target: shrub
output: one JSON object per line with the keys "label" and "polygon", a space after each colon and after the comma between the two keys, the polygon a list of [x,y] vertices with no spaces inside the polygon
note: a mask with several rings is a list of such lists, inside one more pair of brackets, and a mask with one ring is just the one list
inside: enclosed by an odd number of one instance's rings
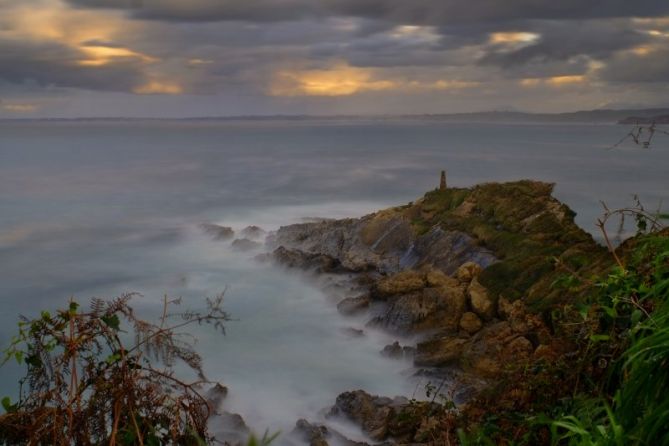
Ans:
{"label": "shrub", "polygon": [[[207,300],[207,312],[185,312],[173,314],[168,311],[181,301],[164,299],[162,316],[156,324],[136,317],[129,303],[137,294],[126,294],[110,301],[92,299],[89,311],[82,311],[78,303],[71,301],[68,308],[58,311],[53,315],[45,311],[35,319],[21,318],[19,332],[6,351],[7,359],[12,358],[26,366],[26,375],[21,381],[19,400],[14,404],[6,397],[1,402],[7,412],[0,417],[0,441],[6,444],[90,445],[95,444],[125,445],[136,444],[156,445],[163,444],[203,445],[212,440],[207,428],[207,422],[212,408],[201,392],[202,386],[208,383],[202,371],[202,359],[191,346],[192,338],[182,330],[191,324],[210,324],[221,332],[228,316],[221,308],[223,295]],[[180,361],[196,373],[197,378],[189,382],[178,378],[172,367]]]}

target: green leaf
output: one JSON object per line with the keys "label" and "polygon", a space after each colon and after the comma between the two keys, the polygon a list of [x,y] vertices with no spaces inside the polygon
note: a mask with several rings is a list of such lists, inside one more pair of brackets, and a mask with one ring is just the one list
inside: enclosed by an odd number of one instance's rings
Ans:
{"label": "green leaf", "polygon": [[121,358],[121,355],[117,353],[110,355],[104,360],[108,363],[106,364],[111,364],[117,361]]}
{"label": "green leaf", "polygon": [[2,398],[1,403],[5,411],[8,413],[14,412],[16,409],[16,405],[11,404],[11,400],[9,397],[5,396],[6,397]]}
{"label": "green leaf", "polygon": [[115,314],[113,314],[114,315],[100,317],[102,318],[100,319],[108,326],[113,329],[118,331],[120,328],[120,321],[119,317]]}
{"label": "green leaf", "polygon": [[598,334],[594,334],[590,336],[590,340],[593,342],[607,341],[610,340],[610,336],[608,335]]}
{"label": "green leaf", "polygon": [[637,309],[633,311],[630,317],[630,318],[632,325],[636,325],[641,319],[643,315],[643,313],[641,310]]}
{"label": "green leaf", "polygon": [[79,305],[77,302],[72,301],[69,305],[69,313],[72,315],[76,314],[77,311],[79,307]]}

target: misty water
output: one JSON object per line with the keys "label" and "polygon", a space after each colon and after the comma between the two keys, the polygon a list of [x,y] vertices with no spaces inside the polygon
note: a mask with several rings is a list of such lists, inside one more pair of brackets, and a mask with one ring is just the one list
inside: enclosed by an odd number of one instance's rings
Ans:
{"label": "misty water", "polygon": [[[56,308],[73,296],[83,302],[92,296],[109,297],[133,290],[145,296],[136,303],[143,316],[157,315],[162,296],[183,297],[185,308],[202,308],[203,298],[226,290],[225,308],[235,320],[227,323],[226,337],[198,327],[195,332],[208,376],[230,387],[225,409],[241,413],[253,428],[289,431],[299,417],[317,421],[321,410],[332,405],[338,393],[359,388],[389,396],[416,393],[409,363],[384,359],[378,351],[395,339],[366,329],[366,337],[353,337],[346,328],[364,328],[364,320],[342,318],[335,309],[336,300],[323,290],[323,283],[251,259],[258,253],[233,251],[229,241],[216,241],[199,229],[201,223],[218,223],[239,230],[251,224],[270,230],[312,217],[358,216],[386,206],[408,203],[438,184],[439,169],[447,169],[449,185],[468,186],[481,182],[531,178],[558,183],[554,194],[578,212],[577,222],[592,233],[603,200],[612,207],[630,204],[635,193],[652,209],[665,200],[669,207],[669,140],[659,138],[649,151],[630,145],[611,151],[606,150],[630,129],[613,125],[552,125],[450,124],[422,121],[327,121],[172,121],[94,122],[0,122],[0,340],[5,346],[20,314],[33,315],[44,309]],[[19,368],[10,365],[0,370],[1,394],[15,395]]]}

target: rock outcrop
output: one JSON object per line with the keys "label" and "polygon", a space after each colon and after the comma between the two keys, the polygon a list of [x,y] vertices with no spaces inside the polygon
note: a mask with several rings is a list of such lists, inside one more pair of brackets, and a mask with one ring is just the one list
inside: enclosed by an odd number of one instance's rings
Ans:
{"label": "rock outcrop", "polygon": [[[555,266],[555,260],[569,268],[584,261],[597,262],[606,252],[575,224],[573,211],[551,196],[553,185],[534,181],[520,181],[511,183],[479,185],[470,189],[447,188],[430,192],[421,199],[408,205],[377,212],[357,219],[327,220],[282,227],[268,239],[273,259],[283,265],[317,272],[346,273],[356,279],[356,294],[345,296],[337,308],[342,315],[367,315],[369,326],[418,340],[414,360],[416,367],[452,367],[490,379],[510,361],[517,363],[537,354],[546,354],[551,332],[541,316],[541,310],[562,297],[551,285],[560,273]],[[404,357],[404,350],[397,344],[382,350],[386,356]],[[367,430],[375,433],[374,422]]]}
{"label": "rock outcrop", "polygon": [[230,227],[223,226],[215,224],[204,223],[199,226],[205,233],[209,235],[216,240],[228,240],[233,238],[235,234],[234,230]]}

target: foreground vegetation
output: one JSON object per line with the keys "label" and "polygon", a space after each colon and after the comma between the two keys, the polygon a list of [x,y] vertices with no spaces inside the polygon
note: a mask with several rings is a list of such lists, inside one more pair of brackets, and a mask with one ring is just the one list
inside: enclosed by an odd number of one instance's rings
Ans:
{"label": "foreground vegetation", "polygon": [[[206,423],[215,408],[202,394],[203,386],[209,383],[203,375],[201,356],[191,347],[191,337],[183,328],[193,324],[209,324],[218,330],[223,330],[223,323],[228,317],[221,307],[223,296],[207,301],[207,311],[203,313],[189,312],[171,313],[180,300],[164,300],[162,316],[156,324],[137,318],[130,304],[135,295],[127,294],[108,302],[93,298],[89,311],[85,311],[73,300],[69,307],[54,314],[44,311],[35,319],[21,318],[19,332],[6,352],[6,360],[10,358],[26,366],[26,375],[21,381],[19,400],[13,404],[7,397],[1,401],[6,413],[0,416],[0,443],[11,445],[158,445],[165,444],[196,445],[209,444],[212,439]],[[190,381],[185,381],[175,374],[173,368],[178,362],[193,370],[196,377]]]}
{"label": "foreground vegetation", "polygon": [[454,431],[459,430],[458,440],[465,445],[514,445],[557,444],[586,446],[593,445],[669,445],[669,230],[647,233],[642,233],[616,250],[618,263],[602,275],[589,276],[587,267],[565,274],[562,280],[554,282],[553,287],[581,297],[570,302],[555,305],[545,314],[555,331],[552,348],[545,357],[523,364],[512,364],[495,387],[488,390],[457,415],[449,413],[441,419]]}

